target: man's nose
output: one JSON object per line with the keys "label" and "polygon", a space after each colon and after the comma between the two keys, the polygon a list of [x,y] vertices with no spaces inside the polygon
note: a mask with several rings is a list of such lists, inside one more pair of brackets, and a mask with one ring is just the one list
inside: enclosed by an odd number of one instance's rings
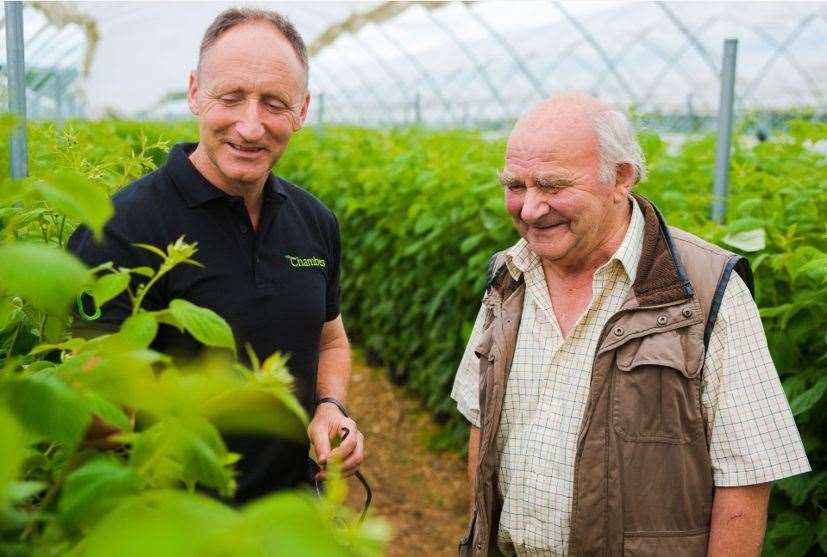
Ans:
{"label": "man's nose", "polygon": [[544,200],[541,192],[535,187],[527,187],[524,195],[521,213],[521,217],[524,222],[531,223],[536,222],[547,214],[550,210],[548,203]]}
{"label": "man's nose", "polygon": [[264,135],[265,131],[262,121],[259,104],[256,100],[250,99],[245,105],[239,120],[236,124],[236,130],[244,141],[253,143],[261,140]]}

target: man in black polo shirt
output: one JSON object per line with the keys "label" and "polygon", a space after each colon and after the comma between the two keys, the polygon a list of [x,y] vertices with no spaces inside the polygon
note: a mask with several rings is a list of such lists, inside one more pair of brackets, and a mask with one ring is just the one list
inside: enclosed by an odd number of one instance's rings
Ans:
{"label": "man in black polo shirt", "polygon": [[[307,88],[308,57],[301,36],[288,21],[276,13],[251,9],[232,9],[220,14],[203,36],[197,69],[189,77],[189,105],[199,122],[199,143],[173,146],[165,166],[127,186],[113,197],[115,215],[106,226],[104,242],[98,245],[87,228],[79,228],[69,241],[68,247],[91,267],[110,260],[123,267],[158,266],[158,257],[133,245],[138,242],[164,247],[183,234],[188,242],[198,241],[197,260],[206,267],[180,266],[164,277],[148,293],[143,307],[150,310],[164,308],[177,297],[214,310],[231,324],[239,349],[248,342],[261,360],[276,351],[289,355],[288,366],[296,381],[296,396],[312,417],[308,432],[321,466],[333,453],[341,457],[344,474],[354,473],[363,460],[363,436],[343,411],[350,374],[349,346],[339,311],[340,241],[338,223],[333,213],[311,194],[269,172],[284,151],[292,134],[302,128],[310,98]],[[227,446],[242,455],[236,500],[243,501],[280,488],[292,487],[308,479],[308,445],[261,437],[230,437]],[[169,327],[161,327],[153,348],[173,354],[195,354],[199,348],[195,340]],[[95,326],[114,328],[132,312],[124,295],[104,305]],[[344,434],[345,427],[349,433],[338,448],[331,451],[331,439]]]}

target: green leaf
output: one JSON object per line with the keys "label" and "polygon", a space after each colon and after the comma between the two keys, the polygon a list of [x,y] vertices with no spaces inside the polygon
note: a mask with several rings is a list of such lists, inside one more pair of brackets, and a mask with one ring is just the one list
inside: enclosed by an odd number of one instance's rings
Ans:
{"label": "green leaf", "polygon": [[125,291],[130,282],[130,277],[128,273],[117,272],[106,274],[96,280],[91,289],[91,294],[97,307],[101,307],[105,303],[113,299]]}
{"label": "green leaf", "polygon": [[168,311],[174,319],[173,323],[187,331],[197,340],[206,346],[230,349],[235,355],[236,347],[232,331],[226,321],[213,311],[209,309],[200,307],[182,299],[174,299],[169,305]]}
{"label": "green leaf", "polygon": [[50,440],[66,444],[70,449],[78,444],[90,423],[91,418],[85,399],[56,377],[41,374],[12,380],[8,384],[6,400],[10,409],[14,412],[20,423],[25,424],[26,428]]}
{"label": "green leaf", "polygon": [[12,484],[9,488],[8,492],[10,500],[16,503],[26,500],[43,491],[48,487],[48,483],[37,481],[20,481]]}
{"label": "green leaf", "polygon": [[25,455],[25,448],[22,428],[18,422],[6,409],[4,405],[0,403],[0,455],[3,455],[0,459],[0,510],[4,509],[7,501],[12,497],[12,488],[18,476],[20,466]]}
{"label": "green leaf", "polygon": [[102,397],[90,392],[85,394],[85,397],[89,411],[108,424],[114,426],[123,431],[130,431],[132,427],[131,421],[121,407]]}
{"label": "green leaf", "polygon": [[239,521],[239,514],[232,509],[204,495],[171,491],[150,491],[123,500],[108,514],[91,528],[83,540],[67,557],[111,557],[115,548],[119,557],[198,557],[228,555],[215,550],[214,540],[223,536],[232,536]]}
{"label": "green leaf", "polygon": [[37,308],[55,314],[64,314],[74,300],[75,296],[88,281],[87,272],[82,263],[73,256],[58,249],[39,244],[18,243],[0,246],[0,292],[20,296]]}
{"label": "green leaf", "polygon": [[771,524],[767,532],[767,540],[774,549],[773,555],[788,557],[803,557],[814,543],[815,533],[814,524],[803,517],[794,512],[783,512]]}
{"label": "green leaf", "polygon": [[820,378],[814,385],[791,401],[790,407],[794,416],[800,415],[814,406],[823,396],[827,387],[827,375]]}
{"label": "green leaf", "polygon": [[726,235],[721,241],[730,246],[744,252],[757,252],[766,248],[766,233],[763,227],[758,229],[746,230]]}
{"label": "green leaf", "polygon": [[123,496],[138,492],[138,478],[134,471],[115,458],[109,457],[98,457],[88,462],[68,475],[62,491],[58,506],[58,517],[62,524],[71,529],[93,524],[104,514],[114,507]]}
{"label": "green leaf", "polygon": [[154,276],[155,270],[150,267],[146,266],[139,266],[141,267],[136,267],[129,269],[129,273],[141,275],[150,278]]}
{"label": "green leaf", "polygon": [[97,238],[101,238],[103,226],[113,213],[113,209],[107,191],[99,185],[85,177],[72,171],[59,170],[49,177],[48,181],[42,180],[34,180],[33,187],[50,206],[74,220],[88,225]]}
{"label": "green leaf", "polygon": [[787,494],[794,506],[801,506],[806,501],[808,497],[818,486],[827,481],[827,471],[823,471],[818,473],[800,474],[777,481],[776,486]]}
{"label": "green leaf", "polygon": [[148,312],[141,312],[127,318],[122,325],[118,335],[119,339],[123,339],[131,349],[148,348],[156,336],[158,329],[158,323],[154,315]]}

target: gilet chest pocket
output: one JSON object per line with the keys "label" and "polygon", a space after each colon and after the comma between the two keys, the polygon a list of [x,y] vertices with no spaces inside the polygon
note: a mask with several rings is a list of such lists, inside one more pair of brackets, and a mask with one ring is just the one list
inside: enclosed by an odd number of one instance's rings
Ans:
{"label": "gilet chest pocket", "polygon": [[673,330],[631,340],[619,348],[616,355],[616,371],[612,397],[614,429],[626,441],[679,444],[692,443],[703,431],[703,421],[700,396],[700,370],[702,362],[687,362],[679,334]]}

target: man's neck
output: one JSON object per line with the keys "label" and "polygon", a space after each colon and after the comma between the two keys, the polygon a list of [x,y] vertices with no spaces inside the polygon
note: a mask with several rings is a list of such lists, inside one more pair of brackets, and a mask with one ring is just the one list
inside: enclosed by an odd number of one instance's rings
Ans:
{"label": "man's neck", "polygon": [[260,212],[263,200],[263,190],[268,176],[266,175],[254,183],[241,183],[228,180],[221,174],[203,150],[200,143],[188,157],[200,174],[214,186],[231,196],[243,198],[253,228],[257,229]]}

